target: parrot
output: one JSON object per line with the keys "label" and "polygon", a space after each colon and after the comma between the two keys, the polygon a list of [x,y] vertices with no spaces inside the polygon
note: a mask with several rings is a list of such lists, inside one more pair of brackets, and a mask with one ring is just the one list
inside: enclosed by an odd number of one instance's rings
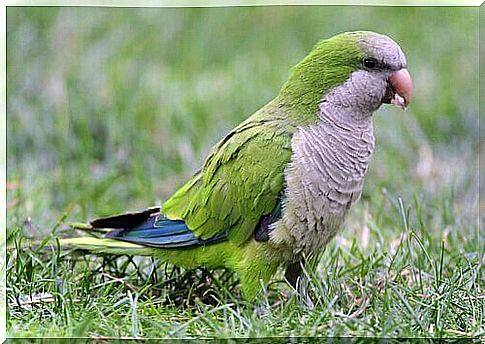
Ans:
{"label": "parrot", "polygon": [[306,256],[318,255],[342,228],[351,208],[360,198],[374,145],[373,114],[384,102],[406,110],[412,98],[413,86],[405,55],[399,45],[388,36],[369,31],[354,31],[341,33],[318,42],[308,54],[290,70],[287,80],[274,98],[237,126],[215,144],[199,170],[159,207],[96,219],[85,225],[84,229],[105,230],[104,237],[87,236],[62,239],[61,243],[76,249],[105,254],[151,256],[173,265],[190,269],[199,267],[228,269],[238,276],[244,298],[251,300],[257,297],[279,268],[285,269],[285,278],[294,288],[302,277],[302,262]]}

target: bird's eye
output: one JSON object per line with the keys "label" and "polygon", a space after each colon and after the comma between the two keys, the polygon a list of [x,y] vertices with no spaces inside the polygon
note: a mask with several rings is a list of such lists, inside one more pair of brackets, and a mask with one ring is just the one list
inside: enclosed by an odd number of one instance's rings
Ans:
{"label": "bird's eye", "polygon": [[370,68],[371,69],[377,67],[378,63],[378,62],[375,58],[369,57],[367,57],[363,59],[363,64],[366,68]]}

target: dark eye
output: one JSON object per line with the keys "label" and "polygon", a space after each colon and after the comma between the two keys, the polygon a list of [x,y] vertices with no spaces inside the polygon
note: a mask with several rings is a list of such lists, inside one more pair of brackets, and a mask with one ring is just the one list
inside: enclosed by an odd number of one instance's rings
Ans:
{"label": "dark eye", "polygon": [[367,68],[371,69],[377,67],[378,63],[378,62],[375,58],[369,57],[367,57],[363,59],[363,65]]}

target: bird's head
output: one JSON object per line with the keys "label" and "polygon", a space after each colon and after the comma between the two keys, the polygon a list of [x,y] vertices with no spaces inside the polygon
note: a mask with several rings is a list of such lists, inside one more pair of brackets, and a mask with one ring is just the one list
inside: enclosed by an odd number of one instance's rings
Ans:
{"label": "bird's head", "polygon": [[[389,103],[399,106],[405,110],[412,98],[412,80],[407,68],[407,63],[406,58],[399,45],[387,36],[382,35],[371,32],[357,32],[350,35],[355,36],[358,44],[365,56],[362,59],[361,65],[359,69],[365,78],[370,80],[377,78],[386,81],[386,87],[384,95],[381,99],[381,103]],[[381,93],[383,89],[374,90]]]}
{"label": "bird's head", "polygon": [[331,102],[335,107],[349,109],[356,113],[371,114],[383,103],[390,103],[405,109],[411,100],[412,96],[412,80],[407,68],[406,58],[399,45],[387,36],[367,31],[341,33],[329,39],[318,42],[312,51],[299,63],[292,69],[288,80],[282,88],[280,95],[285,102],[295,106],[307,112],[306,116],[314,116],[319,104],[323,102]]}

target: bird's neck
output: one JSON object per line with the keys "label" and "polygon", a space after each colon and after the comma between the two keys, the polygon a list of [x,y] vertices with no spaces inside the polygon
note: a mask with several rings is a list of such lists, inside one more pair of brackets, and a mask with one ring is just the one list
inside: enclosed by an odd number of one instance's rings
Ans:
{"label": "bird's neck", "polygon": [[372,118],[373,112],[368,111],[362,112],[352,107],[347,107],[334,102],[323,101],[319,104],[318,119],[317,125],[322,126],[326,126],[339,128],[348,130],[349,131],[359,131],[372,129]]}
{"label": "bird's neck", "polygon": [[328,121],[342,125],[346,125],[357,127],[367,127],[372,125],[372,115],[381,106],[386,86],[386,81],[378,75],[371,75],[362,71],[357,71],[352,73],[348,80],[341,85],[330,90],[323,95],[319,103],[319,109],[318,114],[319,120]]}

